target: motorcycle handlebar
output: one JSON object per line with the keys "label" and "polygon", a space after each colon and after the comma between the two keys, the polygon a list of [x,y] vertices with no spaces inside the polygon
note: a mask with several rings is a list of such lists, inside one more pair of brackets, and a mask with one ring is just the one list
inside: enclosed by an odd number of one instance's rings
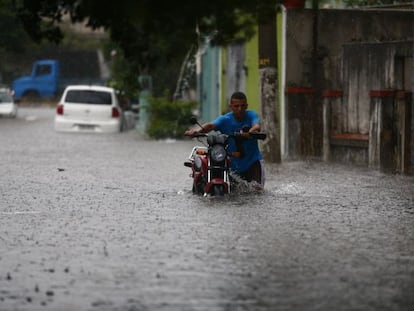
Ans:
{"label": "motorcycle handlebar", "polygon": [[[252,138],[250,139],[265,140],[267,137],[267,133],[263,132],[252,132],[254,133],[249,133],[249,137],[246,139]],[[240,137],[244,134],[236,132],[231,136],[238,137]]]}
{"label": "motorcycle handlebar", "polygon": [[[267,133],[263,132],[252,132],[254,133],[249,133],[249,137],[245,137],[246,139],[250,139],[265,140],[267,137]],[[206,133],[197,133],[190,136],[194,138],[201,137],[206,137],[209,135]],[[237,137],[243,137],[243,134],[238,132],[236,132],[230,135],[228,136]]]}
{"label": "motorcycle handlebar", "polygon": [[206,137],[209,135],[206,133],[197,133],[192,135],[190,136],[194,138],[201,137]]}

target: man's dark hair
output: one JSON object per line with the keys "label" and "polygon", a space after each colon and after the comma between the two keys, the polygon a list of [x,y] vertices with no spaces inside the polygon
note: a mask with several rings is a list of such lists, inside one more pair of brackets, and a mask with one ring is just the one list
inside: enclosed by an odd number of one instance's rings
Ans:
{"label": "man's dark hair", "polygon": [[234,99],[243,100],[247,100],[246,95],[242,92],[234,92],[232,95],[230,100]]}

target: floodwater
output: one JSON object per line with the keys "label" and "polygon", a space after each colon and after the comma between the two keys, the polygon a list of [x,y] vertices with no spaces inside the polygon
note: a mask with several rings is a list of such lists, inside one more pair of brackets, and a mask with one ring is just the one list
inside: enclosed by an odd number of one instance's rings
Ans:
{"label": "floodwater", "polygon": [[414,177],[389,175],[365,168],[319,162],[286,162],[282,164],[267,164],[267,180],[264,193],[249,192],[221,198],[206,198],[192,195],[190,172],[183,164],[195,143],[190,140],[175,141],[171,140],[157,141],[147,140],[136,131],[111,135],[56,133],[53,129],[53,108],[21,108],[17,120],[0,118],[0,310],[164,310],[168,311],[299,310],[414,310]]}

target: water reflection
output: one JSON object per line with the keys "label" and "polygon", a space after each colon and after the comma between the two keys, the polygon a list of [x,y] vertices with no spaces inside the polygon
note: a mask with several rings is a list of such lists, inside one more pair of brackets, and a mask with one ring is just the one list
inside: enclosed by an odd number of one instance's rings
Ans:
{"label": "water reflection", "polygon": [[[286,162],[280,165],[267,163],[265,191],[239,191],[223,197],[205,197],[192,194],[190,173],[183,163],[192,147],[191,141],[150,141],[132,131],[116,135],[62,135],[51,130],[53,111],[43,111],[35,122],[26,123],[22,116],[35,114],[37,110],[22,111],[18,123],[1,123],[0,149],[1,158],[12,160],[0,167],[1,209],[0,225],[1,265],[6,277],[0,278],[0,302],[9,310],[32,306],[25,300],[28,296],[39,305],[44,300],[50,309],[75,304],[78,309],[105,310],[296,310],[403,310],[412,307],[414,242],[414,177],[386,175],[368,169],[316,162]],[[51,290],[55,294],[44,299],[45,292]]]}

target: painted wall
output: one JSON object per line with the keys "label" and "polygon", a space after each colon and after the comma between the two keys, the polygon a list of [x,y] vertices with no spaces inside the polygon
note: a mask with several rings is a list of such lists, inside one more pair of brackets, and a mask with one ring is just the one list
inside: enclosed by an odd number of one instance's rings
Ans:
{"label": "painted wall", "polygon": [[249,109],[254,110],[260,114],[260,105],[259,74],[259,69],[258,62],[259,58],[258,47],[258,40],[257,29],[256,31],[256,35],[250,40],[245,44],[246,54],[245,62],[247,70],[245,92],[248,99]]}
{"label": "painted wall", "polygon": [[228,111],[228,103],[233,92],[237,91],[241,91],[245,93],[247,97],[249,105],[249,108],[260,112],[259,93],[258,48],[258,38],[257,34],[248,42],[232,44],[223,49],[222,62],[223,66],[222,77],[222,112]]}
{"label": "painted wall", "polygon": [[246,86],[246,82],[248,73],[248,69],[246,65],[246,50],[244,42],[235,42],[226,46],[224,57],[225,57],[225,65],[223,68],[223,73],[225,81],[225,88],[222,89],[225,95],[225,101],[223,104],[223,110],[227,110],[227,105],[232,94],[236,91],[241,91],[245,92]]}
{"label": "painted wall", "polygon": [[221,48],[217,46],[211,46],[207,40],[199,52],[200,71],[198,74],[198,94],[200,105],[200,120],[203,122],[207,122],[212,120],[218,116],[221,112],[221,98],[220,94],[221,90]]}

